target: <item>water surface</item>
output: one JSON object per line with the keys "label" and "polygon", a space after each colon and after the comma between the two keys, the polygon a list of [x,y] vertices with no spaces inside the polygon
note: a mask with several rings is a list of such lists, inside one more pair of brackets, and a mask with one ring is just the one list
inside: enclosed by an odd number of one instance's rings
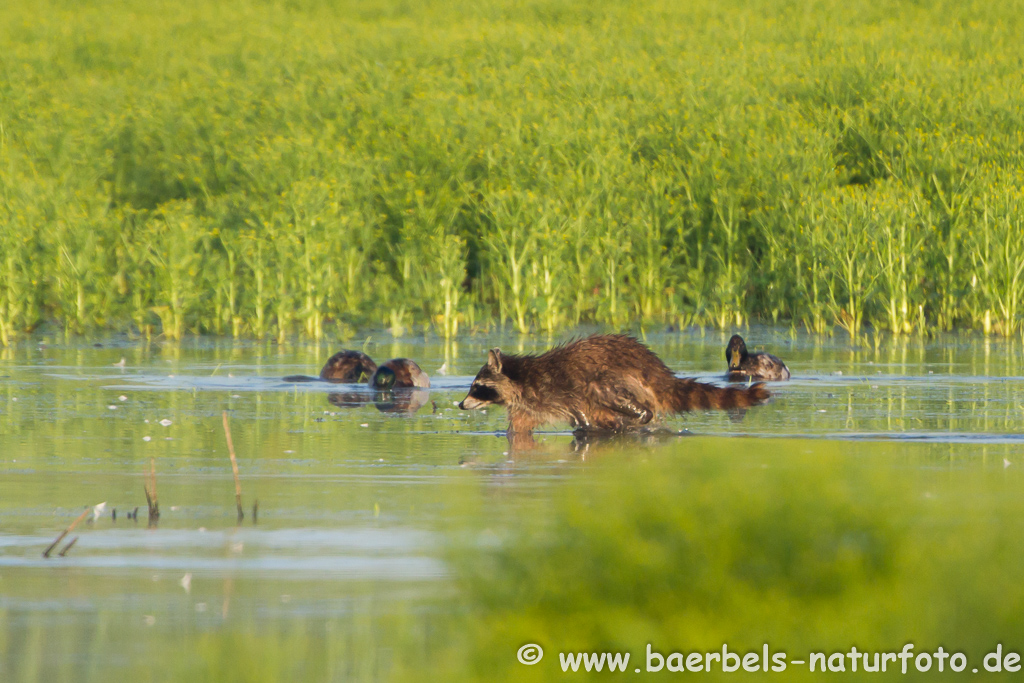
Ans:
{"label": "water surface", "polygon": [[[794,379],[772,386],[773,400],[737,419],[719,412],[670,417],[659,434],[604,443],[575,439],[562,425],[541,430],[538,449],[520,454],[509,449],[503,411],[463,412],[455,407],[493,345],[507,352],[536,352],[549,344],[540,338],[473,337],[448,347],[433,341],[366,339],[348,342],[377,358],[412,357],[431,375],[432,389],[413,413],[364,388],[280,381],[287,374],[316,374],[324,360],[340,347],[198,340],[175,344],[117,338],[71,342],[39,337],[0,352],[0,681],[177,679],[226,665],[232,675],[245,673],[237,659],[279,648],[265,673],[329,680],[410,678],[408,661],[427,659],[453,646],[443,626],[466,612],[461,578],[477,547],[487,549],[595,475],[593,468],[656,459],[679,460],[700,452],[743,481],[751,466],[807,468],[805,459],[844,443],[841,456],[887,478],[924,472],[991,471],[1013,482],[1024,463],[1024,394],[1019,342],[966,337],[851,343],[844,338],[822,339],[762,328],[747,335],[751,348],[765,347],[788,362]],[[678,374],[720,382],[727,334],[650,334],[646,340]],[[42,558],[42,551],[85,506],[107,506],[67,538],[79,537],[65,557]],[[237,523],[233,483],[221,417],[228,410],[241,476],[244,521]],[[160,519],[148,523],[143,485],[151,466],[156,472]],[[980,496],[1001,500],[1008,492],[981,483]],[[457,655],[471,660],[474,646],[466,645]],[[452,565],[453,547],[463,560]]]}

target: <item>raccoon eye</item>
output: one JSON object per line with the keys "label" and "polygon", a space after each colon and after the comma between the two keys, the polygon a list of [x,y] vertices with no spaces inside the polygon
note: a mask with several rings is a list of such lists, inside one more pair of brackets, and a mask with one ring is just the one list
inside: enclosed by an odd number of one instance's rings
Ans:
{"label": "raccoon eye", "polygon": [[488,402],[494,402],[498,397],[498,392],[494,389],[490,387],[478,384],[472,384],[469,395],[478,400]]}

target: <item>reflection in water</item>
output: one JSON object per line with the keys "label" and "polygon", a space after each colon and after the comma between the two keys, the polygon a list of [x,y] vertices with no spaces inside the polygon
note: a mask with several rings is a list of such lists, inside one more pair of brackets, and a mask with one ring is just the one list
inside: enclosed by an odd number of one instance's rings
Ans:
{"label": "reflection in water", "polygon": [[362,391],[336,392],[328,395],[328,403],[340,408],[353,408],[372,403],[380,412],[389,413],[414,413],[424,406],[429,401],[430,395],[429,390],[421,389],[393,389],[395,390],[370,392]]}
{"label": "reflection in water", "polygon": [[674,430],[666,428],[653,427],[643,429],[620,432],[600,433],[580,431],[574,432],[571,447],[572,451],[582,456],[604,451],[609,452],[620,451],[624,449],[651,448],[677,442],[679,438],[694,435],[686,430]]}
{"label": "reflection in water", "polygon": [[327,396],[328,403],[340,408],[355,408],[366,404],[371,400],[366,392],[351,391],[345,392],[333,392]]}
{"label": "reflection in water", "polygon": [[374,396],[374,405],[380,412],[389,413],[414,413],[424,406],[428,402],[430,395],[429,390],[421,389],[396,389],[389,391],[376,392]]}

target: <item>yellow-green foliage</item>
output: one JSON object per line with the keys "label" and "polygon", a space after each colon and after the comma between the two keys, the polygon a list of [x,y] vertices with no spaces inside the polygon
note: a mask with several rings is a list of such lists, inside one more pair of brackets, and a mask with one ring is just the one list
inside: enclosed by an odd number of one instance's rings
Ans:
{"label": "yellow-green foliage", "polygon": [[[588,476],[570,482],[531,516],[504,514],[499,496],[488,496],[478,513],[487,556],[457,553],[453,560],[466,595],[471,657],[477,680],[562,680],[559,652],[631,652],[629,669],[644,668],[647,643],[661,653],[719,651],[760,652],[763,644],[806,662],[809,652],[894,652],[913,642],[916,652],[963,651],[975,668],[1000,641],[1005,651],[1018,650],[1024,642],[1019,617],[1024,595],[1014,577],[1022,551],[1016,477],[1007,478],[999,455],[985,464],[986,450],[954,451],[948,444],[908,448],[907,444],[854,444],[778,442],[769,448],[754,440],[694,439],[631,458],[613,449],[591,454]],[[546,653],[538,666],[524,667],[515,660],[516,649],[525,643],[539,643]],[[804,666],[789,666],[786,679],[817,680]],[[724,678],[719,665],[710,679]]]}
{"label": "yellow-green foliage", "polygon": [[1024,291],[1024,112],[1024,6],[1019,2],[715,1],[491,0],[468,2],[383,0],[171,1],[9,0],[0,9],[0,343],[51,319],[73,332],[126,327],[178,337],[188,332],[316,337],[357,326],[429,324],[446,336],[500,319],[519,329],[554,330],[588,320],[620,327],[634,321],[732,326],[754,319],[795,321],[817,331],[869,325],[902,334],[928,327],[972,327],[1010,335],[1020,329]]}

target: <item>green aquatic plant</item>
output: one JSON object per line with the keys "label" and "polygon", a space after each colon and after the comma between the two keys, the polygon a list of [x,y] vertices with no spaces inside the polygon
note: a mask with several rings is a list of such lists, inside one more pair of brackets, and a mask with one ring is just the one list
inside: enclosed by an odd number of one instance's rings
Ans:
{"label": "green aquatic plant", "polygon": [[206,227],[202,218],[196,216],[190,202],[179,202],[164,205],[149,247],[149,260],[154,269],[154,276],[158,284],[153,310],[160,317],[164,335],[173,340],[180,340],[184,334],[194,307],[203,297],[203,282],[199,277],[203,256],[201,244]]}
{"label": "green aquatic plant", "polygon": [[[339,331],[386,324],[397,332],[428,327],[443,338],[496,324],[551,334],[581,324],[652,327],[679,323],[731,328],[758,321],[795,323],[821,334],[883,329],[900,335],[964,327],[1013,337],[1021,327],[1018,228],[1021,131],[1018,6],[902,4],[884,16],[870,2],[829,2],[805,12],[788,5],[653,2],[642,7],[541,0],[520,11],[506,0],[411,7],[397,1],[347,9],[327,3],[147,3],[116,13],[110,0],[66,4],[15,0],[0,10],[0,248],[0,344],[47,323],[73,334],[112,329],[176,338],[191,334],[320,339]],[[256,52],[243,25],[262,36]]]}
{"label": "green aquatic plant", "polygon": [[981,215],[981,228],[975,248],[971,251],[972,265],[972,285],[976,291],[979,303],[976,310],[983,310],[982,326],[986,333],[994,329],[1005,336],[1014,335],[1021,325],[1021,308],[1024,303],[1024,217],[1024,193],[1018,188],[1009,188],[1009,192],[997,196],[983,195],[979,202],[979,211]]}
{"label": "green aquatic plant", "polygon": [[[589,454],[588,476],[573,478],[556,500],[512,526],[488,517],[481,554],[459,546],[452,557],[467,606],[461,632],[469,634],[469,661],[464,675],[481,680],[530,677],[539,681],[564,677],[559,652],[630,652],[629,669],[646,667],[647,644],[656,652],[692,651],[760,651],[764,642],[796,661],[811,652],[895,651],[912,641],[919,652],[951,647],[977,662],[999,642],[1019,652],[1021,633],[1013,612],[1024,596],[1016,587],[996,597],[1012,580],[1015,560],[1024,550],[1014,530],[989,524],[989,514],[1006,515],[1018,504],[998,496],[975,496],[998,484],[1003,466],[958,468],[956,483],[944,472],[901,468],[899,478],[876,468],[886,458],[907,456],[906,446],[878,446],[870,456],[853,456],[855,448],[834,444],[805,449],[782,441],[768,458],[754,444],[686,438],[686,444],[666,445],[656,458],[626,458],[612,446]],[[534,642],[544,647],[544,660],[527,671],[515,658],[517,647]],[[941,449],[912,449],[916,462],[952,463]],[[799,675],[801,668],[791,664],[786,671]]]}
{"label": "green aquatic plant", "polygon": [[503,322],[507,313],[515,328],[522,333],[528,332],[530,328],[527,317],[528,293],[526,263],[535,250],[536,240],[528,228],[528,215],[524,215],[528,208],[518,203],[500,198],[491,206],[491,213],[494,233],[484,239],[493,254],[492,274],[493,280],[492,285],[497,292]]}
{"label": "green aquatic plant", "polygon": [[867,229],[875,235],[871,248],[874,261],[871,265],[876,271],[877,298],[888,330],[894,334],[908,334],[923,322],[924,297],[921,286],[922,280],[921,255],[926,235],[918,207],[923,204],[923,199],[890,182],[878,183],[876,194],[871,199],[870,211],[872,216]]}

